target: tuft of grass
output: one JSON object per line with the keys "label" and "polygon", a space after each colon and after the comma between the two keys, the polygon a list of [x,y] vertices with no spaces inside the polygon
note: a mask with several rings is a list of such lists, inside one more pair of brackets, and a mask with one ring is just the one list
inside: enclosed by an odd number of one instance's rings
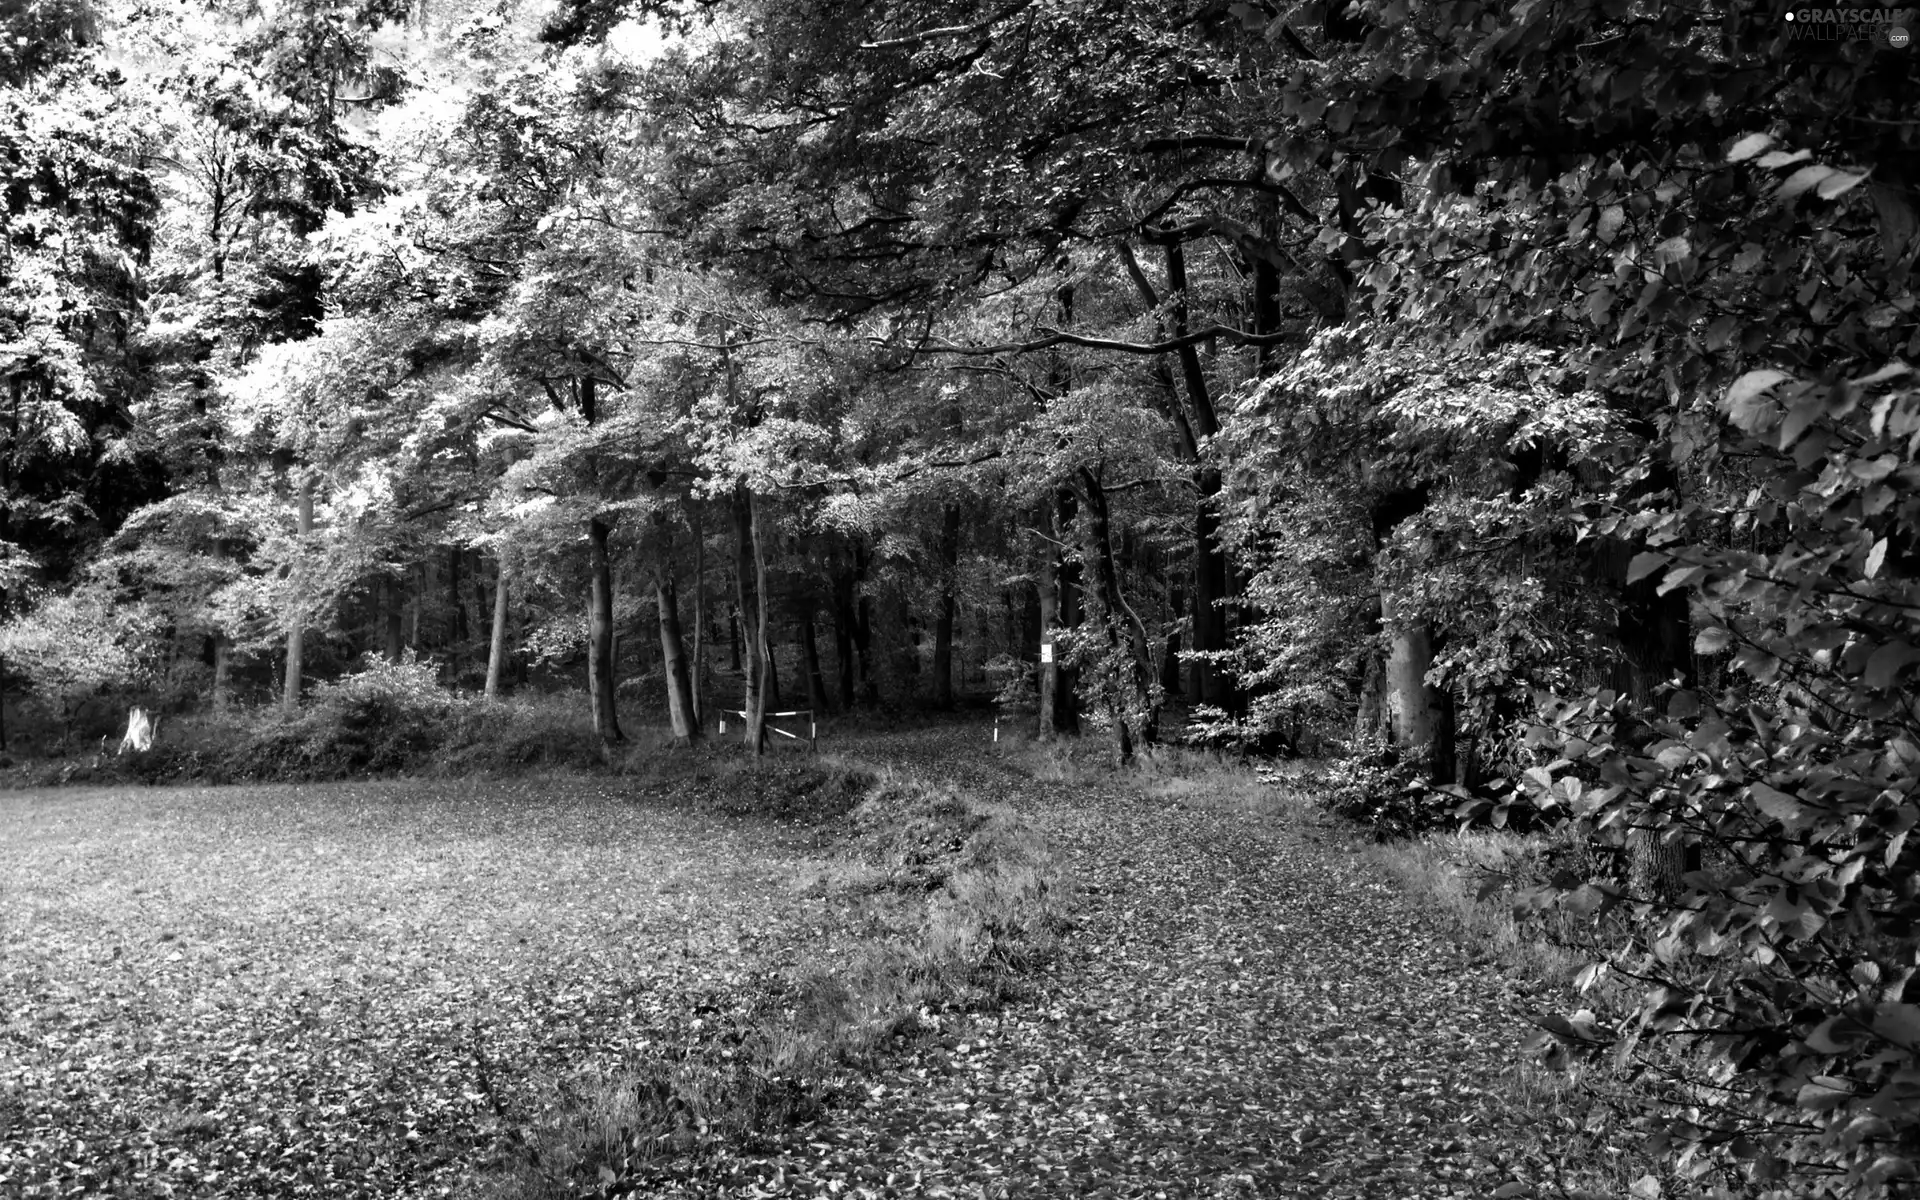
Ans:
{"label": "tuft of grass", "polygon": [[1561,914],[1533,915],[1524,924],[1516,918],[1502,886],[1482,897],[1482,888],[1501,879],[1530,879],[1543,851],[1537,840],[1502,831],[1475,829],[1431,834],[1417,840],[1364,843],[1361,853],[1421,909],[1438,915],[1489,960],[1522,977],[1556,987],[1566,987],[1588,960],[1572,948],[1574,931]]}
{"label": "tuft of grass", "polygon": [[[867,917],[851,950],[828,950],[790,973],[768,979],[708,1043],[635,1064],[617,1076],[564,1082],[526,1141],[534,1152],[488,1181],[488,1200],[542,1200],[576,1194],[581,1184],[640,1187],[663,1178],[674,1157],[717,1143],[753,1147],[813,1118],[848,1078],[940,1023],[942,1013],[990,1009],[1022,993],[1021,976],[1052,954],[1063,914],[1059,870],[1042,839],[1014,810],[964,793],[844,761],[826,761],[790,776],[817,792],[840,793],[851,780],[865,780],[864,795],[844,813],[840,859],[797,879],[796,888],[813,895],[835,894]],[[752,770],[735,769],[730,781],[753,780]]]}

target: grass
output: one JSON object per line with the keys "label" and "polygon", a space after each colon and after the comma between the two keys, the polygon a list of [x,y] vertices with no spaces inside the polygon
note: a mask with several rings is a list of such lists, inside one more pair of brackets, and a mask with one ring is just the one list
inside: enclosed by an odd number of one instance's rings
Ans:
{"label": "grass", "polygon": [[713,806],[637,806],[624,782],[575,777],[547,782],[375,783],[210,789],[78,790],[0,794],[0,992],[13,1000],[0,1025],[0,1192],[8,1195],[193,1193],[284,1194],[298,1188],[448,1195],[473,1164],[516,1157],[526,1127],[551,1103],[549,1080],[581,1071],[614,1074],[666,1045],[697,1044],[753,994],[757,972],[834,924],[831,901],[794,889],[812,849],[780,826],[732,819]]}
{"label": "grass", "polygon": [[828,761],[810,792],[843,797],[852,779],[869,785],[837,829],[845,838],[837,855],[813,865],[795,880],[801,894],[833,900],[844,914],[839,934],[814,945],[795,968],[762,987],[718,1042],[718,1052],[643,1061],[615,1074],[576,1078],[555,1088],[555,1101],[526,1141],[537,1149],[493,1176],[482,1194],[492,1200],[552,1200],[576,1194],[583,1181],[637,1189],[659,1186],[687,1169],[690,1157],[767,1149],[820,1111],[853,1077],[911,1038],[938,1025],[942,1012],[987,1010],[1021,993],[1023,974],[1050,954],[1060,915],[1058,870],[1036,833],[1009,808],[887,772],[877,778],[852,763]]}

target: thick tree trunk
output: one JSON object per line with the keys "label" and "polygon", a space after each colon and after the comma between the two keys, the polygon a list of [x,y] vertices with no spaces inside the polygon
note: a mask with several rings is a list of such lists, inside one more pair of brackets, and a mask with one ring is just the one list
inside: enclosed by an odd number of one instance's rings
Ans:
{"label": "thick tree trunk", "polygon": [[1429,628],[1424,620],[1397,620],[1395,604],[1391,597],[1382,596],[1382,609],[1389,645],[1385,673],[1388,709],[1394,743],[1403,756],[1417,757],[1432,766],[1437,728],[1433,691],[1425,680],[1433,661]]}
{"label": "thick tree trunk", "polygon": [[[298,709],[302,683],[304,640],[304,622],[299,614],[305,598],[295,598],[287,636],[282,708],[290,713]],[[313,481],[309,478],[301,483],[297,504],[297,529],[303,547],[311,534],[313,519]],[[296,587],[304,583],[304,579],[296,575]]]}
{"label": "thick tree trunk", "polygon": [[932,698],[936,708],[949,709],[953,704],[953,646],[955,631],[956,595],[960,513],[957,506],[949,505],[944,508],[940,544],[941,573],[940,580],[940,606],[936,619],[933,658]]}
{"label": "thick tree trunk", "polygon": [[510,610],[510,587],[504,566],[496,564],[496,576],[488,661],[484,696],[492,701],[498,697],[507,644],[507,629]]}
{"label": "thick tree trunk", "polygon": [[736,656],[745,662],[745,690],[742,707],[745,713],[744,740],[757,754],[764,753],[766,745],[765,712],[766,649],[764,639],[764,598],[759,589],[763,576],[757,537],[753,498],[745,483],[736,484],[732,500],[732,513],[736,543],[737,617],[736,649],[744,642],[746,654]]}
{"label": "thick tree trunk", "polygon": [[807,681],[808,704],[817,718],[828,710],[827,691],[819,657],[812,611],[808,611],[801,616],[800,627],[804,665]]}
{"label": "thick tree trunk", "polygon": [[594,732],[605,746],[624,740],[618,723],[615,702],[613,589],[609,548],[610,527],[603,521],[594,517],[588,524],[590,580],[588,655],[588,677]]}
{"label": "thick tree trunk", "polygon": [[[728,609],[728,624],[730,649],[729,662],[731,671],[739,672],[743,670],[740,618],[740,610],[737,603]],[[741,590],[736,576],[736,594]]]}
{"label": "thick tree trunk", "polygon": [[701,731],[696,718],[692,688],[683,644],[676,585],[670,571],[662,570],[655,573],[654,585],[671,726],[676,743],[689,744],[700,737]]}

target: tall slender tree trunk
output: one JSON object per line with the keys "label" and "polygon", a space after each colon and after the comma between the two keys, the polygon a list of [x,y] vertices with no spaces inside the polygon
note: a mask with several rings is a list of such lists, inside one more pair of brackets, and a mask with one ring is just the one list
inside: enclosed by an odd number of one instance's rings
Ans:
{"label": "tall slender tree trunk", "polygon": [[[1081,623],[1082,611],[1081,588],[1082,567],[1067,551],[1074,538],[1078,508],[1077,498],[1071,488],[1061,488],[1057,495],[1054,516],[1054,535],[1057,543],[1054,570],[1056,590],[1055,628],[1073,630]],[[1078,735],[1080,731],[1080,704],[1078,692],[1078,669],[1061,661],[1057,661],[1053,717],[1054,732]],[[1057,644],[1055,654],[1057,660],[1063,657]]]}
{"label": "tall slender tree trunk", "polygon": [[465,552],[461,546],[449,546],[448,557],[447,595],[450,613],[447,672],[451,681],[458,681],[464,673],[470,631],[464,599],[462,580]]}
{"label": "tall slender tree trunk", "polygon": [[773,674],[774,661],[769,626],[769,592],[763,539],[760,533],[757,508],[749,513],[749,526],[753,547],[757,609],[756,618],[755,657],[764,670],[763,685],[758,691],[751,721],[751,729],[756,755],[764,755],[768,743],[766,716],[769,706],[769,695],[777,686]]}
{"label": "tall slender tree trunk", "polygon": [[[760,572],[753,496],[743,481],[736,486],[732,500],[732,513],[735,533],[737,594],[736,613],[736,660],[745,659],[745,691],[742,708],[746,714],[744,739],[757,753],[764,753],[766,741],[764,689],[766,658],[760,618],[764,610],[759,590]],[[745,655],[737,653],[742,641],[745,645]]]}
{"label": "tall slender tree trunk", "polygon": [[[1217,502],[1223,486],[1219,471],[1204,468],[1199,474],[1200,497],[1195,517],[1194,536],[1195,578],[1193,624],[1194,650],[1204,652],[1224,651],[1228,647],[1227,616],[1223,602],[1229,597],[1228,563],[1221,541]],[[1197,658],[1192,661],[1190,691],[1196,701],[1230,711],[1235,703],[1231,677],[1222,664]]]}
{"label": "tall slender tree trunk", "polygon": [[1120,660],[1103,683],[1114,725],[1116,754],[1121,766],[1132,762],[1136,737],[1141,744],[1151,744],[1157,737],[1157,706],[1153,698],[1151,653],[1144,625],[1132,611],[1123,595],[1113,542],[1110,510],[1102,483],[1094,473],[1083,467],[1080,472],[1086,495],[1087,541],[1094,560],[1094,589],[1111,658]]}
{"label": "tall slender tree trunk", "polygon": [[813,613],[810,609],[801,616],[800,627],[804,666],[807,684],[808,702],[816,717],[826,712],[829,706],[826,687],[818,651]]}
{"label": "tall slender tree trunk", "polygon": [[844,568],[837,558],[833,579],[833,602],[832,606],[836,663],[836,681],[840,709],[850,712],[856,703],[856,665],[854,659],[855,631],[857,620],[854,577],[851,571]]}
{"label": "tall slender tree trunk", "polygon": [[[740,610],[737,603],[728,610],[728,619],[730,650],[730,670],[737,672],[743,670],[740,618]],[[737,578],[736,580],[736,591],[740,590]]]}
{"label": "tall slender tree trunk", "polygon": [[231,643],[224,633],[217,632],[212,635],[213,649],[212,710],[216,713],[227,712],[231,704],[231,664],[232,650]]}
{"label": "tall slender tree trunk", "polygon": [[695,547],[695,584],[692,663],[690,677],[691,722],[696,731],[703,730],[705,714],[704,703],[706,695],[705,677],[706,672],[705,617],[707,607],[704,534],[697,505],[692,514],[692,525]]}
{"label": "tall slender tree trunk", "polygon": [[667,684],[670,720],[674,738],[680,744],[689,744],[700,737],[701,731],[697,721],[689,672],[683,645],[676,586],[670,570],[657,570],[655,576],[655,592],[663,659],[663,673]]}
{"label": "tall slender tree trunk", "polygon": [[[290,713],[298,709],[302,683],[304,636],[304,622],[301,615],[305,597],[296,597],[287,634],[282,708]],[[311,534],[313,521],[313,483],[310,476],[301,482],[297,503],[297,531],[303,550]],[[304,571],[295,575],[296,588],[305,584]]]}
{"label": "tall slender tree trunk", "polygon": [[[1168,696],[1177,696],[1182,693],[1182,674],[1180,669],[1181,633],[1176,624],[1166,637],[1161,665],[1161,685],[1163,693]],[[1170,609],[1176,615],[1184,613],[1186,605],[1184,589],[1175,585],[1169,598]]]}
{"label": "tall slender tree trunk", "polygon": [[588,524],[590,582],[588,636],[588,679],[594,731],[604,746],[624,741],[618,722],[615,702],[613,588],[609,547],[610,527],[596,516]]}
{"label": "tall slender tree trunk", "polygon": [[497,699],[506,655],[508,624],[510,610],[510,588],[508,576],[503,564],[497,563],[493,610],[484,698],[491,700]]}
{"label": "tall slender tree trunk", "polygon": [[391,662],[400,662],[405,647],[404,630],[404,613],[400,584],[391,576],[383,576],[381,580],[382,612],[385,657]]}
{"label": "tall slender tree trunk", "polygon": [[409,602],[409,645],[417,655],[424,655],[429,648],[424,640],[426,633],[425,609],[434,581],[433,556],[428,552],[417,567],[417,582]]}
{"label": "tall slender tree trunk", "polygon": [[911,702],[919,698],[921,632],[918,620],[907,597],[899,596],[894,604],[895,618],[902,634],[897,661],[897,667],[905,700]]}
{"label": "tall slender tree trunk", "polygon": [[[1390,730],[1387,718],[1387,686],[1384,660],[1376,650],[1369,650],[1365,657],[1359,682],[1354,734],[1355,744],[1363,744],[1377,739],[1382,742],[1390,741]],[[1367,624],[1369,638],[1377,638],[1381,631],[1381,599],[1377,594],[1372,599]]]}
{"label": "tall slender tree trunk", "polygon": [[1038,588],[1039,602],[1039,635],[1040,641],[1037,683],[1038,706],[1037,731],[1040,740],[1050,740],[1057,732],[1056,711],[1060,679],[1060,666],[1058,649],[1053,640],[1058,621],[1058,549],[1050,542],[1042,546]]}
{"label": "tall slender tree trunk", "polygon": [[940,545],[941,570],[940,587],[940,607],[936,618],[932,688],[933,702],[937,708],[948,709],[953,706],[953,644],[955,632],[956,600],[956,575],[958,558],[960,512],[956,505],[948,505],[944,507]]}

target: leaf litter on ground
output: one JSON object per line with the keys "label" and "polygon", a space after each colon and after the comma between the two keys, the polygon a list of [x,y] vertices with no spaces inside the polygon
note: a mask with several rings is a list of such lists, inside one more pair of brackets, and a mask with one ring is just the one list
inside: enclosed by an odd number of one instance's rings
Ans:
{"label": "leaf litter on ground", "polygon": [[[712,1032],[744,1018],[773,975],[833,958],[855,934],[846,897],[792,881],[817,876],[822,840],[679,805],[632,804],[616,782],[582,776],[537,782],[367,785],[69,794],[0,798],[0,878],[7,915],[0,984],[25,1002],[0,1031],[0,1186],[22,1194],[458,1196],[476,1171],[525,1150],[513,1139],[551,1094],[532,1085],[542,1077],[613,1078],[645,1055],[716,1053]],[[1152,798],[1124,775],[1047,782],[994,757],[975,728],[960,726],[851,740],[847,753],[1009,802],[1045,833],[1077,884],[1076,928],[1019,1002],[978,1013],[932,1012],[877,1065],[841,1080],[821,1118],[735,1148],[707,1145],[605,1191],[659,1195],[1480,1197],[1562,1194],[1553,1157],[1527,1136],[1500,1080],[1513,1069],[1515,986],[1426,920],[1298,813],[1283,818]]]}

